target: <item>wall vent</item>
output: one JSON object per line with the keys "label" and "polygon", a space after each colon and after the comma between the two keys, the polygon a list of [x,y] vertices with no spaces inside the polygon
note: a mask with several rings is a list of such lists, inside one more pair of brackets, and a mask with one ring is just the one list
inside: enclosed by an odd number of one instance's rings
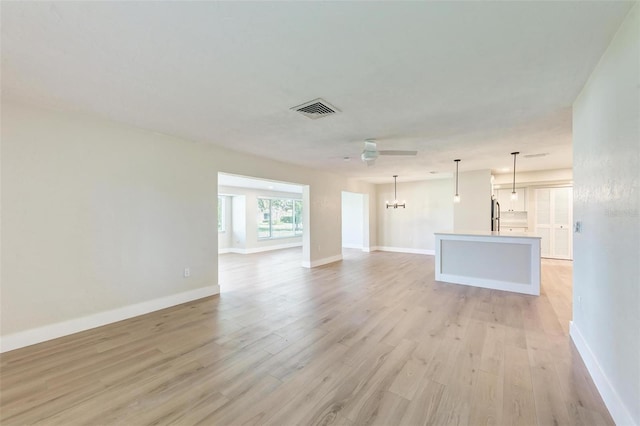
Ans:
{"label": "wall vent", "polygon": [[311,119],[316,119],[328,116],[333,115],[340,112],[337,108],[321,98],[318,98],[313,100],[297,106],[291,108],[291,110],[294,110]]}

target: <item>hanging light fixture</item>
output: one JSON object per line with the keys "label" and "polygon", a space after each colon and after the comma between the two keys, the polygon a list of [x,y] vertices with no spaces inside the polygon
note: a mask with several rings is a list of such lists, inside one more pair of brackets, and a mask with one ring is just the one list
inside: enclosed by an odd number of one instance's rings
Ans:
{"label": "hanging light fixture", "polygon": [[514,201],[518,199],[518,195],[515,188],[516,170],[516,156],[520,153],[518,152],[512,152],[511,155],[513,155],[514,166],[513,167],[513,182],[512,187],[511,200],[515,200]]}
{"label": "hanging light fixture", "polygon": [[455,194],[453,199],[454,203],[459,203],[460,201],[460,197],[458,191],[458,170],[459,162],[462,160],[458,159],[454,160],[455,164],[456,162],[456,167],[455,186]]}
{"label": "hanging light fixture", "polygon": [[393,175],[394,179],[394,200],[391,204],[389,201],[386,201],[386,208],[393,207],[395,210],[399,207],[406,208],[406,201],[401,202],[400,204],[397,198],[397,179],[398,175]]}

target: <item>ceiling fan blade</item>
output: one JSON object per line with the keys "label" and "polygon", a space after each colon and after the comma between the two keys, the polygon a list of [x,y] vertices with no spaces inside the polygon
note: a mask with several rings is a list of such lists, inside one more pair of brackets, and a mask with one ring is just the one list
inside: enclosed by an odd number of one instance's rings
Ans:
{"label": "ceiling fan blade", "polygon": [[417,151],[403,150],[380,150],[382,151],[378,151],[379,155],[386,155],[405,156],[413,156],[417,155]]}

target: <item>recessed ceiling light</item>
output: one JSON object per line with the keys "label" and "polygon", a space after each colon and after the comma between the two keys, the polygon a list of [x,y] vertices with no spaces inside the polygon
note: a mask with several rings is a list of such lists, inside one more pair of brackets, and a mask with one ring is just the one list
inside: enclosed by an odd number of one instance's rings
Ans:
{"label": "recessed ceiling light", "polygon": [[274,189],[274,186],[270,185],[269,184],[268,189],[272,189],[270,190]]}

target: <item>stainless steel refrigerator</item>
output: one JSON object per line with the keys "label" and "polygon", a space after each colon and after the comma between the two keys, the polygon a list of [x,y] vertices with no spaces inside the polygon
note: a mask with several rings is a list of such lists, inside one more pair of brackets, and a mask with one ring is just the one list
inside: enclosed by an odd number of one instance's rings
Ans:
{"label": "stainless steel refrigerator", "polygon": [[500,231],[500,206],[498,201],[492,197],[491,202],[491,231]]}

